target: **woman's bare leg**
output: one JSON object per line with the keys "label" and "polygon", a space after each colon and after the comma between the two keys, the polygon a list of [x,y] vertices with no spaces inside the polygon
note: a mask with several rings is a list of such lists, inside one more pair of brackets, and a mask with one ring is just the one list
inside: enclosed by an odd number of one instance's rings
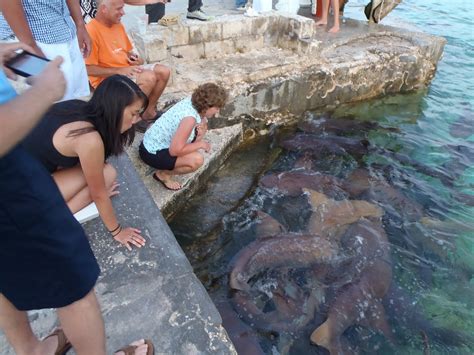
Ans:
{"label": "woman's bare leg", "polygon": [[[75,166],[75,167],[57,171],[52,175],[59,189],[69,208],[73,214],[77,212],[92,202],[92,201],[86,181],[80,166]],[[111,196],[115,194],[112,188],[115,184],[117,173],[114,167],[109,164],[104,164],[104,176],[106,187],[111,192]]]}

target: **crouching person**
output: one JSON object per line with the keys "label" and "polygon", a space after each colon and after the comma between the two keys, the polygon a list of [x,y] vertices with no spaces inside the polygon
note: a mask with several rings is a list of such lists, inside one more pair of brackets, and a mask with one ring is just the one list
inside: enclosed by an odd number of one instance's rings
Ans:
{"label": "crouching person", "polygon": [[147,130],[139,149],[140,156],[143,161],[157,170],[152,177],[163,185],[166,189],[177,190],[182,188],[181,184],[174,180],[172,176],[190,173],[202,166],[205,157],[198,150],[210,151],[210,144],[202,140],[207,130],[207,120],[215,116],[224,105],[227,99],[227,93],[225,89],[215,83],[207,83],[198,87],[191,96],[179,101],[167,111]]}

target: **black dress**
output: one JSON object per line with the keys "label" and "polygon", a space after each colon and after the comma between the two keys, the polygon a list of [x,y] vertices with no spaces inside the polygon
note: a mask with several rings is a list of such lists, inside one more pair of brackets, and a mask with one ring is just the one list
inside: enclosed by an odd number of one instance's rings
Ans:
{"label": "black dress", "polygon": [[21,147],[17,147],[5,156],[0,158],[0,291],[18,310],[26,310],[63,307],[83,298],[94,287],[100,271],[84,231],[68,208],[51,176],[41,164],[33,158]]}
{"label": "black dress", "polygon": [[73,167],[79,164],[79,159],[77,156],[73,157],[67,157],[58,152],[53,143],[53,136],[60,127],[66,124],[79,121],[84,121],[83,115],[77,114],[70,114],[70,112],[80,112],[80,110],[86,103],[81,100],[68,100],[54,104],[46,113],[40,122],[29,134],[23,141],[22,144],[26,151],[43,164],[50,173],[56,172],[59,168],[68,168]]}

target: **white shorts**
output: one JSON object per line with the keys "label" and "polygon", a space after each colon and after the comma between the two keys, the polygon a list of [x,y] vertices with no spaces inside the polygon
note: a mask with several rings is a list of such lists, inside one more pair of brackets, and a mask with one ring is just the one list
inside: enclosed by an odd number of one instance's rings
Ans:
{"label": "white shorts", "polygon": [[[139,66],[140,67],[145,70],[149,70],[153,71],[156,65],[160,63],[146,63]],[[136,83],[137,83],[137,78],[138,77],[134,76],[130,78],[130,79]]]}
{"label": "white shorts", "polygon": [[60,101],[87,97],[90,93],[88,78],[84,59],[79,48],[77,37],[74,37],[72,40],[66,43],[54,44],[45,44],[37,41],[37,44],[48,59],[53,59],[57,56],[62,56],[64,60],[61,66],[61,69],[65,76],[67,85],[65,95]]}

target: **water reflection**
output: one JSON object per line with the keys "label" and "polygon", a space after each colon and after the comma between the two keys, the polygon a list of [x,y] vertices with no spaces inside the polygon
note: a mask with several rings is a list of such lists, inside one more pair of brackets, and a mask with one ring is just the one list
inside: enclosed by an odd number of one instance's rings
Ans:
{"label": "water reflection", "polygon": [[[472,312],[472,271],[473,222],[461,194],[462,188],[459,177],[469,168],[472,146],[464,141],[461,149],[442,148],[443,155],[435,165],[427,159],[419,160],[412,150],[424,145],[414,139],[415,133],[400,123],[400,114],[391,123],[389,114],[378,120],[358,120],[358,109],[365,112],[365,103],[327,116],[308,113],[296,128],[287,130],[272,138],[278,143],[256,144],[233,157],[227,164],[218,192],[220,200],[226,200],[226,186],[236,186],[240,173],[232,183],[226,174],[235,173],[235,166],[248,174],[246,181],[258,181],[258,187],[238,185],[239,199],[232,188],[228,194],[234,205],[215,213],[212,209],[198,212],[216,223],[207,234],[192,209],[185,210],[186,224],[176,218],[171,225],[199,276],[223,314],[224,324],[239,350],[267,353],[324,353],[326,349],[348,353],[391,353],[429,351],[468,353],[474,349],[470,335],[474,319]],[[267,157],[272,151],[270,145],[284,148],[261,178],[255,166],[264,169]],[[191,231],[203,228],[199,235],[182,237],[181,228]],[[400,96],[390,98],[391,102],[407,99]],[[202,201],[208,190],[195,200]],[[251,161],[252,169],[242,168]],[[218,186],[220,178],[216,175],[214,183]]]}
{"label": "water reflection", "polygon": [[[329,117],[310,112],[301,118],[310,126],[326,128],[311,132],[322,139],[317,149],[280,150],[279,143],[294,138],[296,128],[277,131],[275,136],[247,147],[230,158],[225,169],[215,176],[211,183],[171,225],[197,273],[221,312],[226,327],[242,354],[266,353],[323,354],[327,351],[310,343],[311,334],[323,324],[343,300],[348,291],[367,276],[374,277],[368,284],[381,286],[382,293],[367,293],[349,305],[374,308],[375,319],[357,320],[339,336],[340,346],[348,352],[362,353],[399,354],[474,354],[471,336],[474,328],[474,182],[473,91],[474,47],[472,43],[472,14],[470,1],[406,0],[383,21],[396,25],[408,21],[433,34],[446,36],[448,41],[434,81],[428,89],[407,95],[397,95],[338,108],[331,117],[356,121],[333,127],[323,124]],[[307,252],[295,261],[287,238],[311,234],[308,230],[315,209],[301,187],[303,183],[311,190],[322,192],[333,201],[355,200],[364,201],[383,209],[382,232],[374,215],[355,222],[339,233],[333,230],[327,252],[336,247],[336,254],[312,255],[319,262],[306,267],[300,266],[311,256]],[[229,274],[241,250],[260,250],[267,245],[259,237],[270,232],[279,239],[269,255],[259,253],[258,264],[244,263],[249,289],[229,289]],[[372,236],[387,237],[389,249],[373,253],[357,244],[367,239],[354,238],[354,229],[368,229],[358,223],[374,223]],[[367,151],[352,156],[348,145],[346,151],[321,143],[334,135],[361,141],[368,140]],[[360,6],[367,1],[353,0],[346,7],[345,16],[363,15]],[[381,262],[377,269],[391,265],[391,283],[387,290],[388,271],[374,273],[370,262]],[[382,308],[392,335],[386,331],[386,324],[375,322],[382,319]],[[382,299],[381,304],[362,299],[368,295]],[[266,214],[272,219],[262,227],[262,217]],[[310,176],[319,173],[319,186]],[[301,124],[298,134],[310,129]],[[279,184],[271,177],[273,173],[280,176]],[[307,239],[299,241],[311,249]],[[279,175],[289,171],[293,176]]]}

